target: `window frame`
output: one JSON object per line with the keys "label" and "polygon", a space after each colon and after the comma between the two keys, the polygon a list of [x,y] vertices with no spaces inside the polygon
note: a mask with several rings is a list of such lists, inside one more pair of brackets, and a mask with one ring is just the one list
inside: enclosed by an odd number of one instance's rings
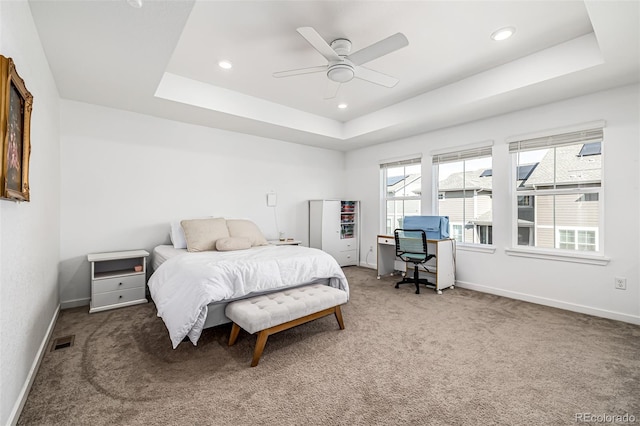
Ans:
{"label": "window frame", "polygon": [[[440,190],[439,179],[440,165],[443,164],[487,158],[491,158],[491,169],[493,169],[494,154],[493,151],[493,140],[437,151],[432,153],[432,189],[434,196],[432,205],[432,209],[435,215],[440,215],[440,200],[446,199],[446,195]],[[462,242],[454,238],[453,225],[462,225],[462,238],[464,238],[465,230],[465,223],[453,222],[450,219],[450,238],[457,240],[456,244],[463,248],[477,248],[481,251],[487,250],[493,253],[494,247],[492,234],[492,243],[486,244],[480,242],[480,236],[477,228],[482,225],[474,224],[473,236],[474,241],[466,241]],[[491,197],[491,212],[494,208],[493,197]],[[463,191],[470,191],[477,192],[477,190],[464,188]],[[490,193],[493,194],[493,185]],[[442,198],[439,196],[442,192]],[[487,226],[493,226],[493,222],[492,224]],[[477,238],[478,242],[474,242]]]}
{"label": "window frame", "polygon": [[[506,254],[513,255],[603,265],[608,263],[610,259],[605,256],[604,233],[604,226],[605,222],[604,213],[606,187],[604,162],[605,152],[604,121],[597,121],[579,129],[572,128],[572,132],[564,132],[560,130],[546,133],[547,147],[551,148],[570,145],[585,144],[597,141],[601,143],[600,187],[588,186],[584,187],[522,190],[517,185],[518,152],[524,152],[528,150],[512,150],[511,145],[517,142],[511,137],[512,141],[507,140],[511,159],[511,175],[510,179],[512,216],[511,225],[511,248],[505,250]],[[598,202],[598,227],[560,225],[554,224],[555,248],[518,245],[518,207],[518,198],[526,196],[544,196],[567,195],[597,194]],[[570,229],[596,230],[596,251],[587,251],[564,249],[559,248],[559,229],[565,230]],[[553,143],[553,137],[560,138],[573,134],[589,135],[590,131],[600,131],[600,139],[589,139],[585,135],[585,139]],[[533,227],[534,241],[538,241],[535,226]],[[577,231],[575,245],[577,246]],[[519,140],[526,141],[526,137]]]}
{"label": "window frame", "polygon": [[[423,209],[422,194],[414,196],[409,196],[389,197],[387,190],[387,171],[391,168],[413,166],[420,166],[420,179],[421,193],[424,186],[422,160],[422,155],[413,155],[403,159],[392,161],[381,161],[380,164],[380,213],[381,211],[379,229],[381,233],[385,235],[389,234],[388,227],[388,214],[387,207],[389,201],[417,201],[419,204],[419,210],[421,215]],[[392,228],[391,234],[394,232]]]}

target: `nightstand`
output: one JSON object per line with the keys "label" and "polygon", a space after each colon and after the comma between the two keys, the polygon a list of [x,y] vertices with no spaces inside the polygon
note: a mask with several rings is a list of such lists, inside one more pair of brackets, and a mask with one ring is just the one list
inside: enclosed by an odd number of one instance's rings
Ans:
{"label": "nightstand", "polygon": [[283,240],[285,241],[279,240],[268,240],[268,243],[271,245],[277,245],[275,246],[284,245],[300,245],[302,242],[299,240],[294,240],[290,239],[292,240]]}
{"label": "nightstand", "polygon": [[146,258],[150,254],[144,250],[124,251],[88,254],[87,258],[91,265],[91,294],[90,313],[148,302],[145,297],[146,277]]}

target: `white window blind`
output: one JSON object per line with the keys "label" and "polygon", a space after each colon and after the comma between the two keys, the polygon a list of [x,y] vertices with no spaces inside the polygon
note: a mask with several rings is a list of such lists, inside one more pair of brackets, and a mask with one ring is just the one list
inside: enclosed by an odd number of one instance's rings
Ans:
{"label": "white window blind", "polygon": [[595,128],[591,129],[554,135],[514,141],[509,143],[509,152],[513,153],[521,151],[527,151],[559,146],[566,145],[572,145],[581,143],[585,144],[586,143],[601,142],[603,139],[603,128]]}
{"label": "white window blind", "polygon": [[379,168],[390,168],[404,166],[418,164],[422,163],[421,162],[421,158],[419,157],[417,158],[413,158],[409,159],[390,162],[381,163]]}
{"label": "white window blind", "polygon": [[492,146],[482,147],[456,151],[438,154],[433,155],[433,164],[440,164],[465,160],[474,159],[492,156]]}

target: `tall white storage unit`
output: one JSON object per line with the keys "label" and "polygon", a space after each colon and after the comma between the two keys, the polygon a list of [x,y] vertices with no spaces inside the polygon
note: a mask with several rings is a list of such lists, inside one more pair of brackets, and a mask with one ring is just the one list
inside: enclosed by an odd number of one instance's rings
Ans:
{"label": "tall white storage unit", "polygon": [[332,255],[341,266],[357,265],[359,261],[359,228],[360,222],[359,201],[331,200],[309,200],[309,219],[310,228],[309,243],[311,247],[320,249]]}

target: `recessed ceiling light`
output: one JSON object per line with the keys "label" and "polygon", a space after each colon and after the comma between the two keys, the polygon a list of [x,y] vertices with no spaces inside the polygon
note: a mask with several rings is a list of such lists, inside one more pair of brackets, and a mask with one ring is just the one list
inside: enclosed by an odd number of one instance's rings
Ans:
{"label": "recessed ceiling light", "polygon": [[230,61],[224,60],[222,60],[218,62],[219,67],[225,69],[231,69],[233,65],[232,64]]}
{"label": "recessed ceiling light", "polygon": [[143,4],[142,5],[142,0],[127,0],[128,4],[133,7],[136,8],[141,8]]}
{"label": "recessed ceiling light", "polygon": [[495,31],[491,34],[491,38],[496,41],[500,41],[505,40],[509,38],[515,33],[516,29],[513,27],[504,27],[506,28],[502,28]]}
{"label": "recessed ceiling light", "polygon": [[340,103],[339,105],[338,103],[338,108],[341,109],[346,109],[348,106],[348,104],[344,103]]}

